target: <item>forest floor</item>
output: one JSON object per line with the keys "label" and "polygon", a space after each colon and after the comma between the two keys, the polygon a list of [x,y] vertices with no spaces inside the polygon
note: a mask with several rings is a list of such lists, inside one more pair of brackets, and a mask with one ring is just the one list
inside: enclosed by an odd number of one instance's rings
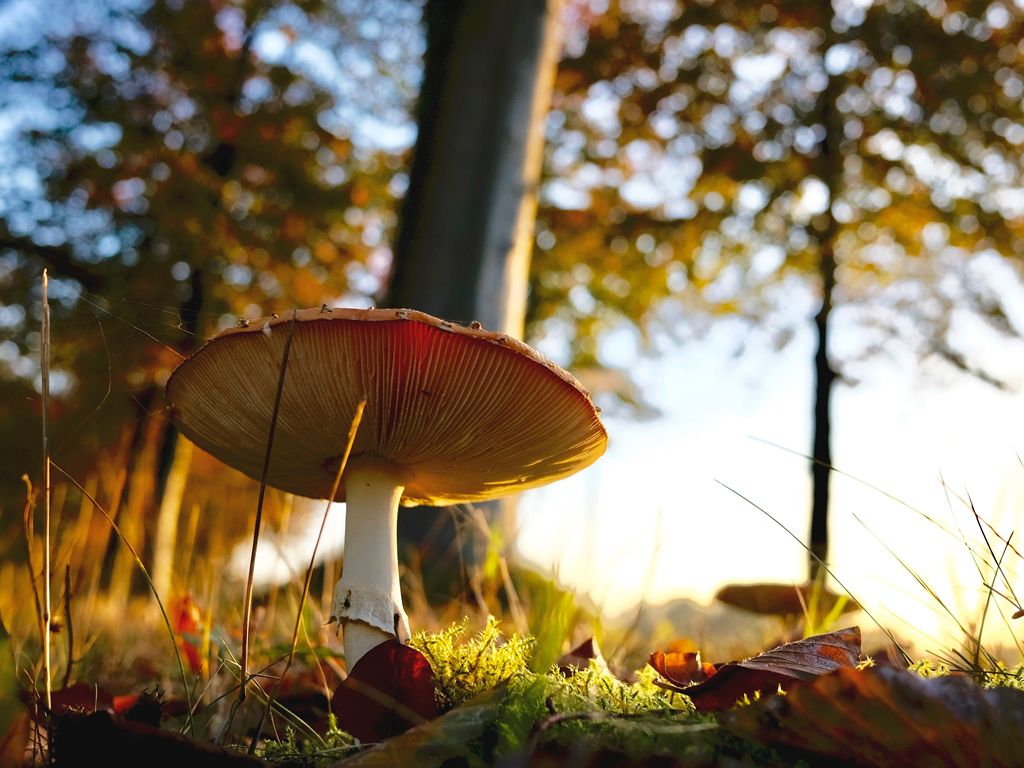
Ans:
{"label": "forest floor", "polygon": [[[119,609],[98,591],[89,610],[74,610],[79,627],[59,623],[52,660],[60,673],[54,680],[50,709],[43,705],[44,693],[25,686],[40,670],[38,642],[5,630],[0,765],[579,766],[1015,766],[1024,752],[1024,673],[1010,648],[1004,657],[967,639],[941,663],[901,656],[899,639],[872,640],[877,652],[865,654],[858,622],[864,614],[842,612],[767,621],[726,609],[731,625],[693,605],[662,606],[661,615],[690,615],[689,625],[653,628],[657,623],[641,611],[619,627],[602,629],[601,644],[584,631],[602,624],[589,606],[532,572],[513,568],[511,581],[484,585],[491,607],[517,615],[533,633],[515,631],[516,617],[500,621],[457,599],[427,615],[415,603],[428,631],[417,633],[409,644],[384,643],[348,671],[334,629],[324,625],[319,606],[306,604],[291,664],[286,617],[298,608],[298,596],[288,590],[265,595],[257,603],[252,636],[255,639],[244,700],[240,696],[239,627],[235,613],[224,607],[221,621],[189,596],[177,596],[166,603],[167,623],[151,600],[136,594]],[[737,638],[760,636],[763,650],[723,656]],[[75,644],[71,671],[61,667],[60,642]],[[700,636],[713,657],[686,635]],[[703,631],[714,626],[718,642]]]}

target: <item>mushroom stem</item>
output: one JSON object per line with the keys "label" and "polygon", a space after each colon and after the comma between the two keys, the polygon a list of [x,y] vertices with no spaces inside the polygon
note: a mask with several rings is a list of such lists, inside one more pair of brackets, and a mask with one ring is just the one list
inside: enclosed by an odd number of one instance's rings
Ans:
{"label": "mushroom stem", "polygon": [[346,660],[349,670],[368,651],[382,642],[395,638],[403,642],[410,637],[408,619],[402,606],[397,559],[397,522],[398,508],[404,488],[404,482],[396,467],[385,460],[364,456],[353,458],[346,469],[346,522],[343,573],[335,588],[331,617],[340,621],[343,628]]}

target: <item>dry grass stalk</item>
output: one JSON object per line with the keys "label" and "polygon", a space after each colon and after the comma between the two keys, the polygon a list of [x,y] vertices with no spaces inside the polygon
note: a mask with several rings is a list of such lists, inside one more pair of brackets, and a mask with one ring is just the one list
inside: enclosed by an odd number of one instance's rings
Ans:
{"label": "dry grass stalk", "polygon": [[276,393],[272,411],[267,443],[261,475],[260,486],[253,529],[253,541],[243,604],[242,641],[240,660],[240,668],[241,682],[239,692],[239,702],[244,701],[249,678],[248,669],[253,588],[255,565],[262,519],[263,506],[266,492],[266,482],[287,368],[288,360],[297,320],[297,311],[294,311],[284,346]]}
{"label": "dry grass stalk", "polygon": [[67,688],[70,684],[74,661],[74,628],[71,609],[72,601],[72,592],[71,569],[70,562],[65,567],[65,592],[64,596],[65,608],[65,619],[67,642],[67,660],[62,685],[63,688]]}
{"label": "dry grass stalk", "polygon": [[50,555],[51,533],[50,529],[51,515],[50,457],[48,439],[49,380],[50,368],[50,308],[48,302],[48,275],[44,268],[42,277],[40,361],[41,371],[41,392],[42,396],[41,411],[43,474],[43,507],[44,529],[43,570],[43,653],[44,693],[47,710],[51,708],[51,644],[50,640],[51,602],[51,570]]}
{"label": "dry grass stalk", "polygon": [[330,495],[327,500],[319,530],[306,571],[292,635],[289,654],[284,669],[279,677],[273,693],[268,697],[256,734],[250,745],[249,751],[253,752],[260,738],[266,720],[288,672],[292,666],[297,648],[299,633],[302,623],[303,609],[309,592],[317,554],[326,525],[331,505],[336,497],[345,468],[349,459],[354,441],[359,428],[367,401],[364,397],[357,406],[347,436],[346,443],[332,487]]}

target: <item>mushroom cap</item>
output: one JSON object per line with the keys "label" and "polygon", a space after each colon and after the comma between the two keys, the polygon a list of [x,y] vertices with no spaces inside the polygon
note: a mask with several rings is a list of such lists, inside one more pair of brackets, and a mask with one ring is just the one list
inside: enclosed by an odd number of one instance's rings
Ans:
{"label": "mushroom cap", "polygon": [[799,616],[805,612],[805,608],[815,602],[818,609],[826,613],[832,611],[840,600],[844,601],[839,612],[843,614],[860,610],[860,605],[850,597],[838,594],[824,587],[809,582],[801,585],[774,583],[755,583],[753,584],[731,584],[723,586],[715,595],[716,600],[725,604],[751,612],[763,615],[776,616]]}
{"label": "mushroom cap", "polygon": [[[589,395],[574,377],[524,343],[503,334],[452,324],[418,311],[389,309],[324,309],[297,310],[267,481],[270,485],[305,497],[326,498],[330,492],[356,408],[362,397],[368,400],[352,451],[352,459],[366,455],[391,462],[404,481],[403,505],[441,505],[490,499],[563,478],[595,462],[606,450],[607,434]],[[216,336],[174,370],[165,388],[171,418],[183,434],[206,451],[255,479],[261,475],[285,343],[293,315],[251,321]],[[344,476],[335,500],[345,500]]]}

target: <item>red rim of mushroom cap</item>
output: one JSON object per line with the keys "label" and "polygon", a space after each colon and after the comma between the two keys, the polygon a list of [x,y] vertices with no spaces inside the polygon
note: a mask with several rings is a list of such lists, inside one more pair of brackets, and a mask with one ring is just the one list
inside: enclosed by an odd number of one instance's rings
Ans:
{"label": "red rim of mushroom cap", "polygon": [[[299,309],[297,313],[267,482],[273,487],[318,499],[328,497],[357,403],[366,396],[367,403],[351,456],[376,456],[393,463],[406,481],[402,504],[441,505],[486,500],[551,482],[589,466],[606,451],[607,433],[588,394],[574,377],[527,345],[504,334],[453,324],[412,309]],[[218,334],[175,370],[165,388],[171,419],[183,434],[203,449],[251,477],[260,478],[283,352],[292,315],[251,321]],[[345,500],[344,478],[335,500]]]}

